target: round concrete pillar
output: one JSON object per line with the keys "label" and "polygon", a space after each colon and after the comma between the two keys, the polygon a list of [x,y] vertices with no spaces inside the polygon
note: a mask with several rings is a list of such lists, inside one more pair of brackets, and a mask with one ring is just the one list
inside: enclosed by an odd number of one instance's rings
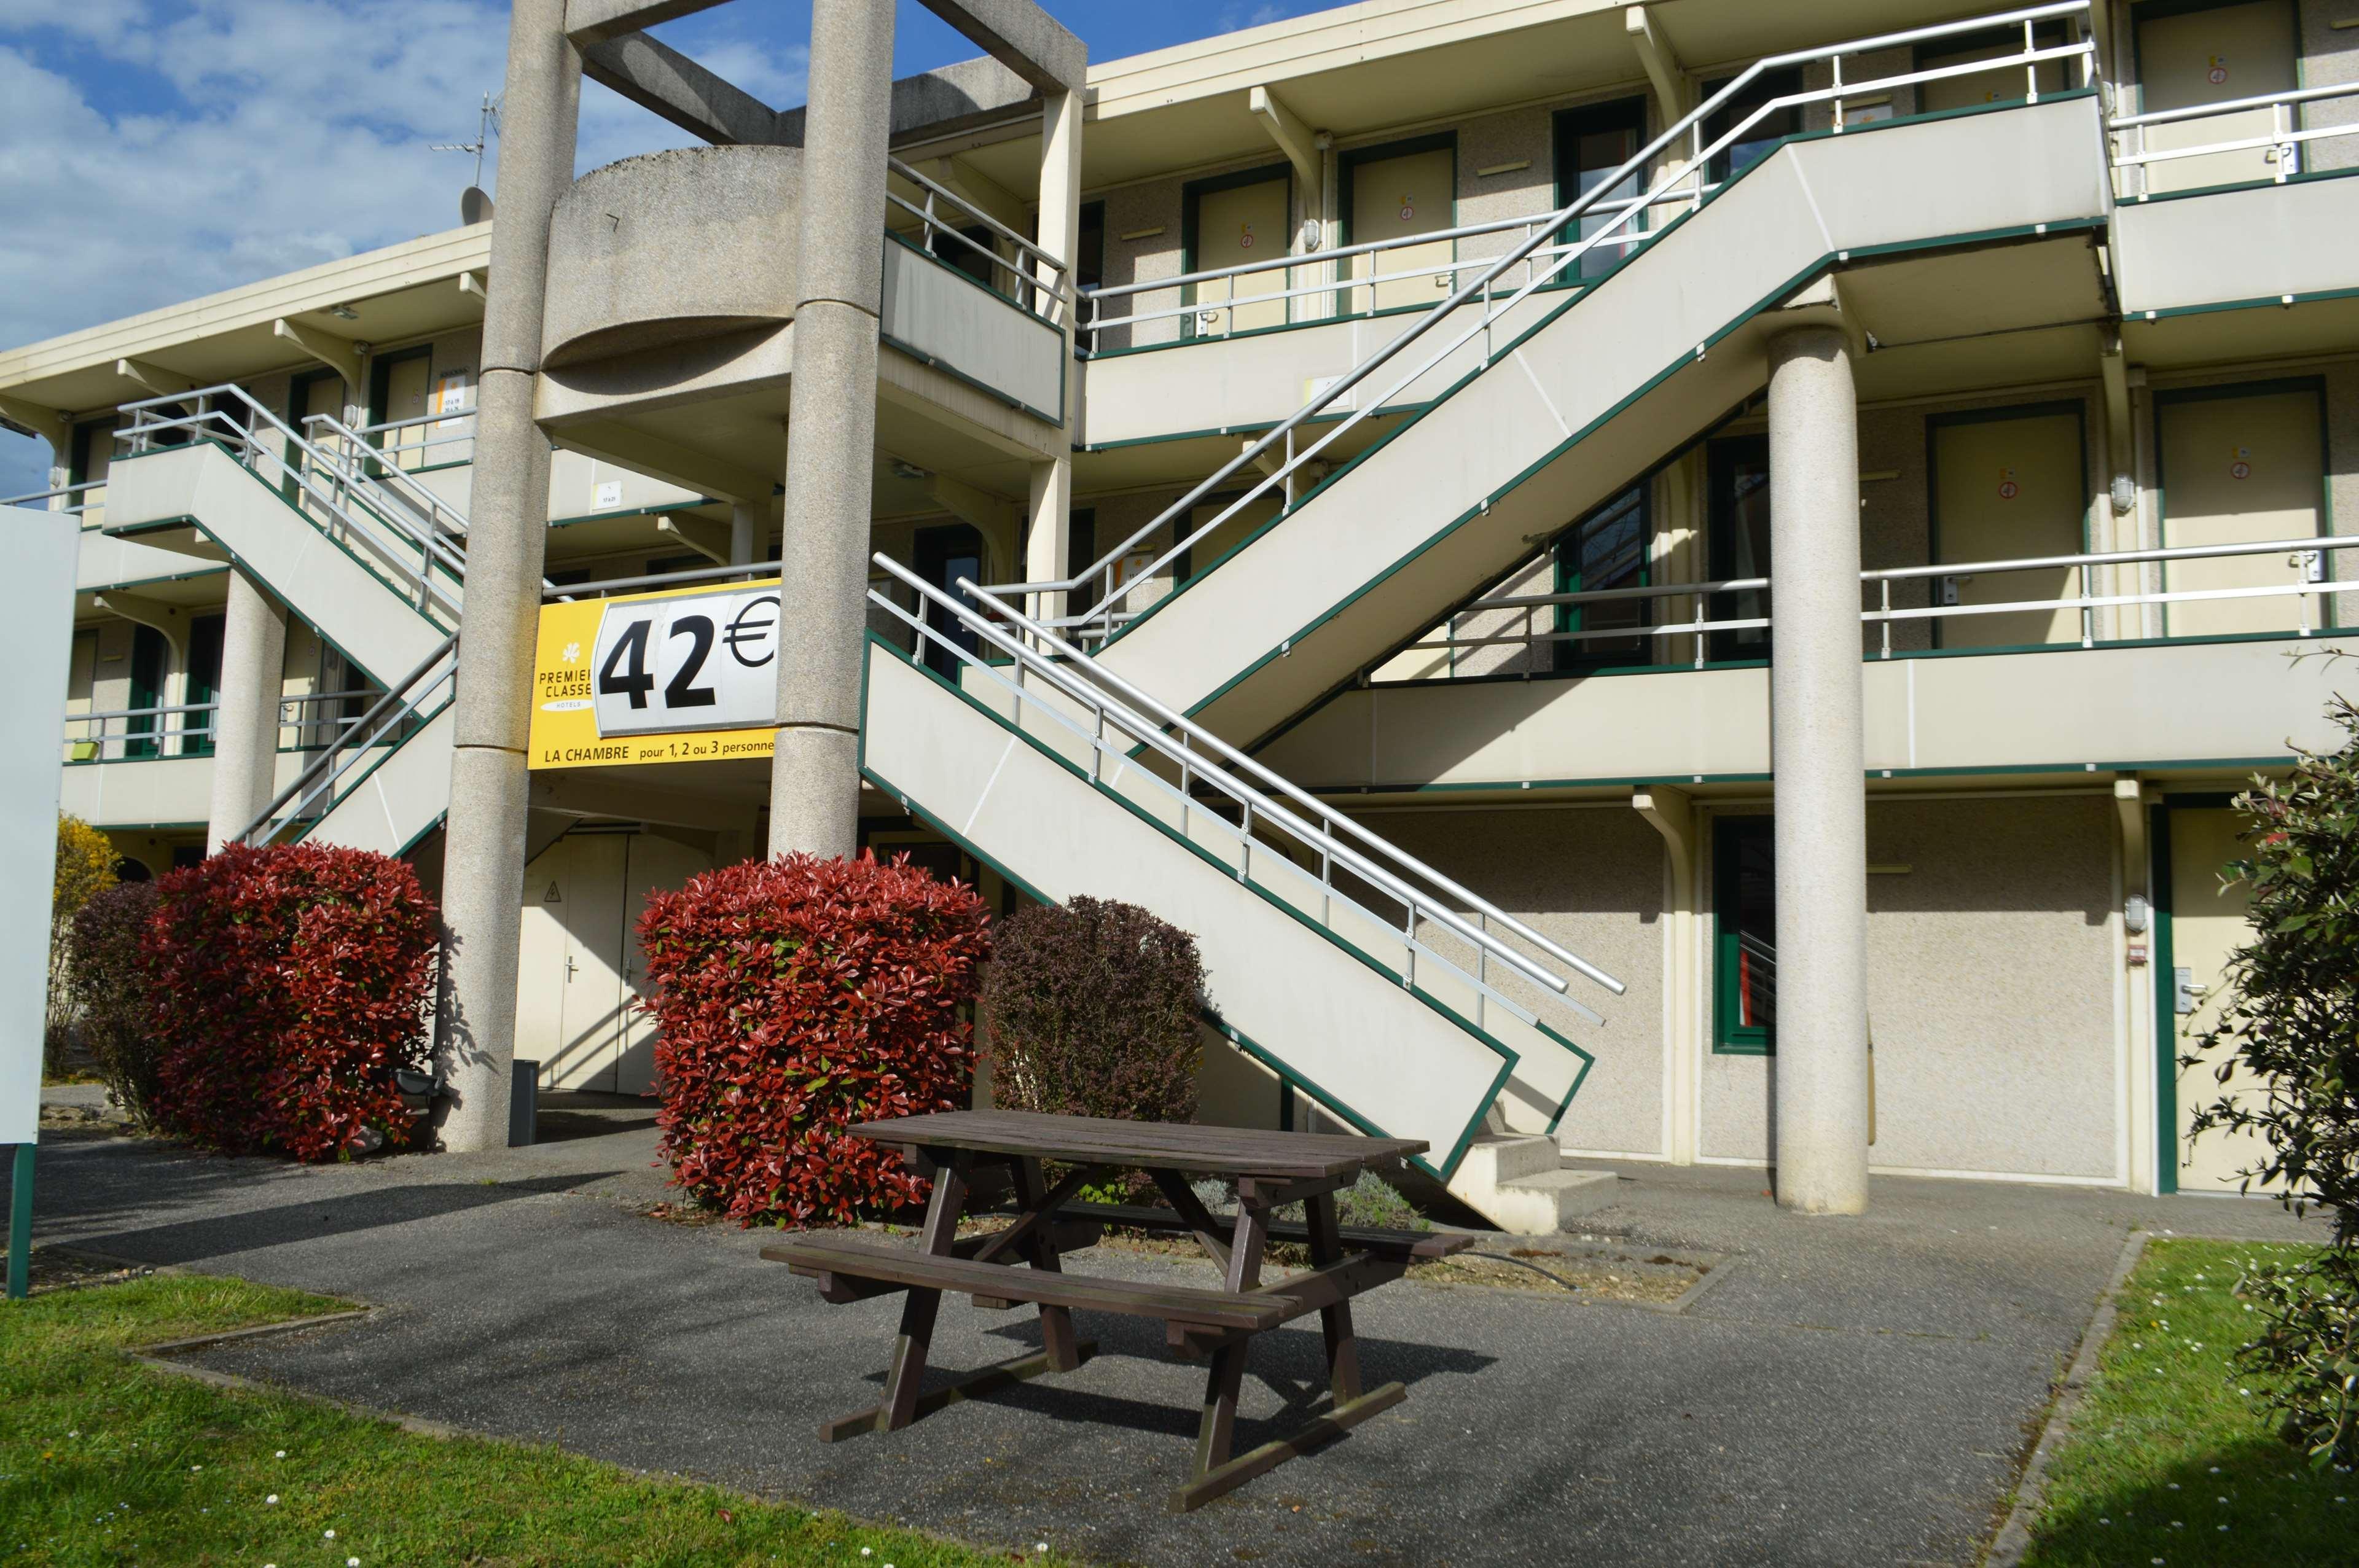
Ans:
{"label": "round concrete pillar", "polygon": [[1777,1007],[1774,1091],[1776,1192],[1781,1206],[1804,1213],[1858,1214],[1866,1208],[1869,1123],[1864,948],[1865,861],[1858,476],[1855,394],[1845,339],[1836,328],[1811,325],[1784,332],[1770,342],[1769,423],[1773,638],[1771,660]]}
{"label": "round concrete pillar", "polygon": [[850,857],[857,847],[857,741],[872,496],[885,192],[892,72],[893,6],[866,0],[818,0],[813,7],[798,260],[799,287],[785,481],[776,754],[772,769],[769,851]]}
{"label": "round concrete pillar", "polygon": [[216,709],[212,721],[213,751],[207,838],[208,852],[224,846],[245,829],[276,795],[276,767],[279,739],[287,613],[285,607],[239,568],[229,572]]}
{"label": "round concrete pillar", "polygon": [[438,1056],[448,1093],[441,1110],[440,1138],[451,1151],[473,1151],[507,1146],[527,806],[527,735],[546,535],[550,451],[533,417],[534,385],[539,365],[550,213],[572,176],[582,59],[564,35],[565,0],[514,0],[505,92],[495,227],[484,331],[458,669],[443,903],[446,938],[443,993],[438,1008]]}

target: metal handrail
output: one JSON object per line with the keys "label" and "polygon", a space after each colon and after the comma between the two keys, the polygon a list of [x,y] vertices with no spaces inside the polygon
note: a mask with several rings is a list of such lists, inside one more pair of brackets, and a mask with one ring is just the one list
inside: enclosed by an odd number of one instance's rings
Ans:
{"label": "metal handrail", "polygon": [[[1430,918],[1473,947],[1561,997],[1569,983],[1472,923],[1443,900],[1456,900],[1484,920],[1494,921],[1618,996],[1626,990],[1624,983],[1333,809],[1089,658],[1038,622],[1011,611],[1005,625],[879,553],[873,563],[1014,660],[1020,675],[1015,686],[1021,697],[1023,675],[1034,675],[1097,714],[1100,745],[1107,721],[1180,768],[1182,795],[1193,779],[1215,785],[1242,806],[1248,822],[1256,818],[1281,827],[1321,855],[1323,873],[1339,865],[1404,904],[1412,919]],[[912,618],[887,597],[872,592],[870,598],[905,621]],[[1593,1022],[1603,1021],[1573,999],[1564,1000]],[[957,584],[969,594],[978,591],[970,579]]]}
{"label": "metal handrail", "polygon": [[[459,609],[459,594],[436,578],[438,567],[456,579],[463,576],[464,559],[451,541],[352,461],[312,442],[234,383],[121,406],[133,422],[114,431],[115,440],[129,444],[135,455],[150,451],[158,436],[180,429],[197,436],[228,435],[236,438],[238,461],[268,483],[265,467],[271,465],[347,528],[364,539],[390,568],[415,582],[419,609],[432,607],[455,617]],[[278,434],[299,460],[269,450],[256,434],[255,421]],[[241,405],[251,417],[245,426],[212,404],[217,398]],[[192,406],[196,413],[161,417],[160,411]],[[321,483],[324,472],[336,485]],[[393,531],[407,529],[407,539]]]}
{"label": "metal handrail", "polygon": [[[2359,81],[2298,89],[2182,107],[2113,116],[2107,124],[2114,130],[2190,120],[2282,104],[2307,103],[2359,93]],[[2359,125],[2332,127],[2341,130],[2359,129]]]}
{"label": "metal handrail", "polygon": [[[367,441],[363,432],[346,427],[332,416],[323,414],[306,416],[306,427],[324,427],[330,434],[349,443],[345,453],[314,441],[340,463],[342,470],[358,482],[371,483],[397,503],[423,505],[423,521],[433,526],[451,546],[451,559],[463,568],[459,554],[467,532],[467,521],[464,515],[390,459],[402,449],[379,447]],[[373,465],[379,472],[371,475],[366,470]]]}
{"label": "metal handrail", "polygon": [[[416,716],[427,697],[455,679],[457,633],[451,633],[428,657],[387,690],[292,780],[235,837],[238,843],[264,843],[277,831],[282,806],[288,821],[297,820],[323,795],[329,795],[331,810],[337,802],[333,788],[345,772],[375,749],[380,738]],[[364,731],[367,737],[356,742],[353,737]]]}
{"label": "metal handrail", "polygon": [[[1458,258],[1364,276],[1343,275],[1257,294],[1235,296],[1234,279],[1264,272],[1285,272],[1353,259],[1359,256],[1520,229],[1527,232],[1551,224],[1554,213],[1543,212],[1321,250],[1147,281],[1084,290],[1082,298],[1089,305],[1108,297],[1195,287],[1205,282],[1231,281],[1231,293],[1217,300],[1197,300],[1111,318],[1093,313],[1082,321],[1082,330],[1090,333],[1163,319],[1215,314],[1257,304],[1368,290],[1372,299],[1377,286],[1425,276],[1456,276],[1488,265],[1494,257]],[[1661,191],[1599,203],[1593,211],[1688,202],[1688,195]],[[1611,236],[1602,243],[1625,246],[1645,243],[1644,234]],[[1549,257],[1569,247],[1544,245],[1531,254]],[[1328,319],[1343,320],[1351,317],[1340,312]]]}
{"label": "metal handrail", "polygon": [[[1890,568],[1860,571],[1859,582],[1881,589],[1882,603],[1861,611],[1862,622],[1886,627],[1881,657],[1891,657],[1890,622],[2073,608],[2082,612],[2084,647],[2095,642],[2089,614],[2096,609],[2247,598],[2324,596],[2359,591],[2359,582],[2324,579],[2220,589],[2161,589],[2101,595],[2088,592],[2089,570],[2101,567],[2280,555],[2299,557],[2359,547],[2359,535],[2147,548]],[[1458,652],[1478,647],[1645,637],[1699,636],[1697,664],[1703,664],[1702,633],[1768,628],[1772,615],[1692,620],[1541,633],[1527,628],[1521,632],[1464,636],[1454,630],[1461,618],[1484,613],[1693,597],[1699,601],[1717,594],[1775,590],[1771,577],[1753,577],[1568,592],[1503,595],[1470,600],[1444,618],[1445,640],[1411,643],[1402,653]],[[2080,592],[2066,597],[1981,603],[1894,607],[1889,600],[1892,583],[2052,569],[2078,570]],[[2310,634],[2307,603],[2300,606],[2298,634]]]}
{"label": "metal handrail", "polygon": [[[21,507],[35,502],[47,502],[96,489],[103,489],[107,481],[103,479],[75,483],[16,496],[0,497],[0,506]],[[86,503],[82,504],[46,509],[64,514],[80,515],[103,503]]]}
{"label": "metal handrail", "polygon": [[[1784,108],[1854,97],[1898,86],[2020,66],[2032,74],[2028,98],[2037,101],[2036,68],[2047,59],[2080,59],[2085,82],[2093,75],[2093,39],[2041,49],[2033,37],[2038,21],[2087,15],[2092,0],[2057,0],[1995,15],[1763,58],[1755,62],[1546,222],[1546,226],[1498,259],[1474,282],[1462,284],[1403,330],[1174,503],[1082,571],[1063,579],[993,585],[985,595],[1071,593],[1103,577],[1105,593],[1088,610],[1044,619],[1051,625],[1093,628],[1099,639],[1110,638],[1125,615],[1116,605],[1190,547],[1276,487],[1290,501],[1292,475],[1475,337],[1486,337],[1492,324],[1664,194],[1688,184],[1694,207],[1703,202],[1711,161],[1765,117]],[[1767,70],[1988,30],[2019,22],[2026,48],[2017,54],[1851,83],[1810,90],[1766,100],[1707,146],[1704,127]],[[1684,140],[1690,146],[1685,164],[1650,189],[1647,201],[1625,208],[1596,232],[1561,248],[1549,268],[1527,267],[1528,276],[1504,302],[1493,298],[1492,287],[1564,227],[1598,208],[1623,181],[1644,171],[1655,156]],[[1485,302],[1480,317],[1381,395],[1362,402],[1306,449],[1297,449],[1293,432],[1341,400],[1430,330],[1478,296]],[[1239,471],[1280,447],[1285,459],[1201,525],[1182,535],[1178,521]],[[1169,524],[1174,543],[1126,582],[1115,579],[1119,563],[1136,545]]]}
{"label": "metal handrail", "polygon": [[[923,207],[907,200],[886,186],[886,201],[920,220],[925,250],[931,254],[935,232],[939,230],[985,258],[995,268],[1009,273],[1016,291],[1045,296],[1052,304],[1069,304],[1075,298],[1068,265],[995,219],[971,201],[888,154],[887,166],[892,174],[919,188],[927,195]],[[937,199],[950,202],[958,212],[1008,243],[1055,276],[1028,273],[987,245],[977,243],[933,211]],[[1027,308],[1046,319],[1052,312],[1036,305]]]}

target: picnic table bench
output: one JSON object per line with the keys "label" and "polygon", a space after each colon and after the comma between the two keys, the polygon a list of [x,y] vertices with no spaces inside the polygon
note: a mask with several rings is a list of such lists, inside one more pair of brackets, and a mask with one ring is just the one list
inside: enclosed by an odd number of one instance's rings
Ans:
{"label": "picnic table bench", "polygon": [[[847,1234],[812,1234],[763,1249],[762,1256],[817,1280],[822,1299],[841,1303],[906,1292],[897,1339],[878,1404],[822,1424],[825,1441],[898,1429],[932,1411],[1038,1375],[1078,1369],[1096,1348],[1074,1335],[1073,1311],[1107,1312],[1162,1320],[1170,1349],[1211,1363],[1191,1478],[1170,1498],[1173,1509],[1189,1510],[1338,1435],[1406,1397],[1401,1383],[1363,1388],[1350,1298],[1400,1276],[1414,1260],[1458,1252],[1471,1237],[1339,1226],[1333,1198],[1368,1166],[1425,1151],[1419,1141],[1136,1122],[989,1110],[942,1113],[854,1125],[846,1131],[896,1147],[935,1184],[917,1248]],[[1233,1455],[1236,1408],[1252,1337],[1316,1310],[1322,1320],[1332,1405],[1299,1432]],[[1044,1335],[1041,1351],[984,1368],[927,1393],[919,1390],[943,1293],[968,1295],[983,1308],[1038,1307]],[[1193,1237],[1224,1272],[1219,1289],[1071,1273],[1060,1257],[1093,1243],[1107,1225]],[[1171,1207],[1080,1203],[1075,1194],[1114,1172],[1146,1173]],[[955,1227],[973,1196],[1004,1184],[1014,1193],[1016,1214],[1005,1229],[961,1239]],[[1310,1268],[1271,1282],[1260,1280],[1264,1243],[1274,1238],[1307,1245]],[[1212,1215],[1189,1184],[1191,1175],[1232,1179],[1238,1195],[1234,1220]],[[1300,1201],[1303,1221],[1275,1220],[1272,1210]],[[1053,1184],[1044,1175],[1048,1160],[1071,1167]]]}

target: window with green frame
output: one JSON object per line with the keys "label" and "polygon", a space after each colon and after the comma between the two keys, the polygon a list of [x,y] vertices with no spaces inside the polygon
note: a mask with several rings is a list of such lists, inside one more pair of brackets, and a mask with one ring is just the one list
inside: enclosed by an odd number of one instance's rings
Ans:
{"label": "window with green frame", "polygon": [[[1644,586],[1648,582],[1647,557],[1651,536],[1650,483],[1645,480],[1600,506],[1559,537],[1555,549],[1554,592],[1584,592]],[[1634,629],[1628,635],[1562,639],[1554,643],[1554,669],[1564,671],[1651,662],[1647,635]],[[1628,600],[1595,605],[1558,607],[1556,630],[1560,633],[1645,627],[1651,621],[1648,600]]]}
{"label": "window with green frame", "polygon": [[1776,977],[1775,871],[1773,818],[1761,816],[1720,817],[1713,828],[1713,1049],[1716,1054],[1768,1054],[1775,1050]]}

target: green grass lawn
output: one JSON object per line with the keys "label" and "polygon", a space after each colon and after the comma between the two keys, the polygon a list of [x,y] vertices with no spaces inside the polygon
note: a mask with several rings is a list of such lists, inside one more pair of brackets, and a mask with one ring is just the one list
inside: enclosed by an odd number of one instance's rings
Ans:
{"label": "green grass lawn", "polygon": [[2160,1238],[2150,1243],[2117,1303],[2118,1318],[2067,1442],[2049,1467],[2046,1498],[2027,1563],[2047,1568],[2072,1565],[2267,1565],[2270,1568],[2359,1563],[2359,1475],[2311,1472],[2302,1455],[2261,1422],[2251,1379],[2236,1375],[2232,1355],[2256,1321],[2233,1291],[2246,1262],[2289,1259],[2304,1248]]}
{"label": "green grass lawn", "polygon": [[127,1361],[122,1347],[336,1310],[344,1303],[226,1278],[157,1276],[0,1303],[0,1564],[210,1564],[287,1568],[412,1565],[644,1564],[834,1564],[845,1568],[940,1568],[1009,1561],[1007,1556],[787,1507],[759,1503],[719,1489],[641,1476],[552,1448],[480,1440],[440,1441],[288,1396],[225,1390]]}

